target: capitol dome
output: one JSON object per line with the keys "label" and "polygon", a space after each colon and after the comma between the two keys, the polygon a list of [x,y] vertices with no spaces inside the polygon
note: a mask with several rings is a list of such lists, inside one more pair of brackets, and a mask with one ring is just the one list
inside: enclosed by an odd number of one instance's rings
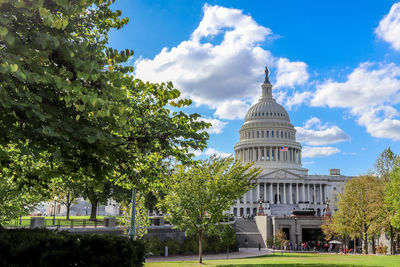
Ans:
{"label": "capitol dome", "polygon": [[249,109],[245,117],[244,123],[239,131],[240,135],[240,141],[235,146],[235,158],[245,162],[254,162],[256,166],[271,171],[284,168],[298,174],[305,173],[306,169],[301,168],[301,144],[296,141],[296,131],[294,127],[290,122],[290,118],[285,108],[276,102],[272,95],[272,85],[269,81],[268,74],[268,70],[266,67],[266,75],[264,83],[261,86],[261,99]]}

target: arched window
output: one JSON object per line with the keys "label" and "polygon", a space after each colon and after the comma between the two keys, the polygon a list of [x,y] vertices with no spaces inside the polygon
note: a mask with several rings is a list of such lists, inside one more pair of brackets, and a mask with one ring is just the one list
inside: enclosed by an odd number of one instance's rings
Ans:
{"label": "arched window", "polygon": [[269,138],[269,131],[266,131],[266,137]]}

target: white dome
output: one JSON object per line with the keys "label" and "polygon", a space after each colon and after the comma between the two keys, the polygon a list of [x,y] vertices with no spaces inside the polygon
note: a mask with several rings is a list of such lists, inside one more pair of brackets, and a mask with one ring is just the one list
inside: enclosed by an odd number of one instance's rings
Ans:
{"label": "white dome", "polygon": [[263,98],[259,100],[259,102],[252,106],[247,113],[247,114],[245,118],[245,122],[249,121],[258,120],[264,120],[268,119],[283,120],[289,122],[290,122],[290,119],[288,114],[284,108],[273,99]]}

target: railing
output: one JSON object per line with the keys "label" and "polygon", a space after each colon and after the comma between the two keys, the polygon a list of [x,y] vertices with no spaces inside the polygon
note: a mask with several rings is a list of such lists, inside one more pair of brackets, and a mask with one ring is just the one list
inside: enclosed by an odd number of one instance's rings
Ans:
{"label": "railing", "polygon": [[[45,228],[59,229],[66,228],[91,228],[104,227],[104,219],[98,219],[94,220],[88,219],[57,219],[56,217],[54,221],[52,217],[45,217],[44,224]],[[6,227],[13,228],[29,228],[31,223],[31,218],[19,218],[6,225]],[[121,226],[121,221],[116,219],[117,226]]]}

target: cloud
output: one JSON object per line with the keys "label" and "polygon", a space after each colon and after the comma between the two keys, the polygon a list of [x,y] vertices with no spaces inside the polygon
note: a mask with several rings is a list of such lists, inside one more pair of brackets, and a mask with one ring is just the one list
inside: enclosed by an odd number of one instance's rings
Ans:
{"label": "cloud", "polygon": [[381,38],[387,42],[391,44],[394,49],[400,51],[400,2],[393,4],[388,14],[380,21],[379,26],[375,29],[375,33]]}
{"label": "cloud", "polygon": [[350,140],[350,136],[337,126],[329,126],[326,124],[322,125],[320,120],[316,117],[312,117],[307,121],[305,122],[303,127],[295,127],[297,132],[296,134],[296,138],[299,142],[314,146],[331,144],[338,143]]}
{"label": "cloud", "polygon": [[221,152],[213,148],[209,148],[203,153],[208,156],[216,155],[222,157],[229,157],[233,155],[230,153]]}
{"label": "cloud", "polygon": [[232,101],[226,101],[220,104],[216,109],[215,115],[219,117],[220,118],[231,119],[229,120],[239,119],[243,118],[251,106],[239,100],[234,100]]}
{"label": "cloud", "polygon": [[394,140],[400,140],[400,122],[397,118],[399,117],[399,112],[395,107],[400,101],[400,67],[392,63],[388,64],[380,64],[367,62],[361,64],[349,74],[345,82],[337,82],[329,80],[319,85],[311,101],[311,105],[316,106],[327,106],[332,108],[336,107],[348,109],[351,115],[356,117],[359,125],[366,127],[367,132],[375,137],[382,138],[390,138]]}
{"label": "cloud", "polygon": [[306,83],[309,77],[307,70],[307,64],[303,62],[291,62],[286,58],[280,58],[277,63],[277,70],[275,87],[277,88],[286,86],[290,87],[294,87],[296,85],[300,85]]}
{"label": "cloud", "polygon": [[302,157],[305,158],[325,157],[330,156],[334,154],[339,153],[340,151],[338,148],[329,146],[323,147],[316,147],[304,146],[302,150]]}
{"label": "cloud", "polygon": [[200,118],[199,120],[207,122],[212,124],[212,126],[206,130],[209,134],[218,134],[222,133],[223,128],[225,127],[227,123],[217,119],[209,118]]}
{"label": "cloud", "polygon": [[276,72],[278,87],[293,86],[297,84],[303,84],[308,77],[306,69],[307,65],[303,62],[292,62],[288,59],[275,57],[271,52],[260,47],[265,40],[274,38],[271,29],[260,25],[250,16],[243,14],[242,10],[209,5],[205,4],[203,8],[204,15],[198,26],[192,33],[189,39],[183,41],[175,47],[162,49],[153,59],[141,58],[135,62],[135,76],[145,81],[158,82],[172,81],[181,92],[183,97],[192,99],[196,105],[204,105],[215,110],[215,116],[221,119],[240,119],[244,117],[248,108],[261,94],[260,86],[264,77],[264,69],[266,65],[271,69],[272,73]]}
{"label": "cloud", "polygon": [[189,153],[193,153],[195,157],[209,157],[213,155],[216,155],[222,157],[229,157],[233,155],[231,153],[227,153],[219,151],[213,148],[208,148],[207,150],[203,151],[191,149],[189,149]]}

